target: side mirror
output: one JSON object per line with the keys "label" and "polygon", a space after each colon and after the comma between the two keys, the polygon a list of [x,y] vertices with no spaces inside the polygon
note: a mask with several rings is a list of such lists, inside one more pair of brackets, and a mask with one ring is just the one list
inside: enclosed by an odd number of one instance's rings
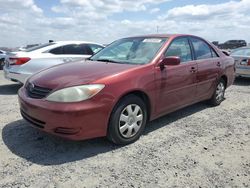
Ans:
{"label": "side mirror", "polygon": [[160,63],[160,67],[162,71],[163,70],[165,65],[173,66],[178,65],[181,63],[180,57],[174,56],[170,56],[163,58]]}

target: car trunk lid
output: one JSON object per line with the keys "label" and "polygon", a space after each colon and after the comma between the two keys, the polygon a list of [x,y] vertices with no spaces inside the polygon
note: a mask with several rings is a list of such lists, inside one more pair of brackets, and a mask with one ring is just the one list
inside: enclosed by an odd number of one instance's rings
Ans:
{"label": "car trunk lid", "polygon": [[236,67],[243,67],[250,66],[250,56],[233,56],[233,57],[235,60]]}

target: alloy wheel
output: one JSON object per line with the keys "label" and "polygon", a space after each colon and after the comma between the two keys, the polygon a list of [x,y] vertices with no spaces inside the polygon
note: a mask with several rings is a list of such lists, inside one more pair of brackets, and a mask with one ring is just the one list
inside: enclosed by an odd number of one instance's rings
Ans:
{"label": "alloy wheel", "polygon": [[221,82],[220,82],[217,87],[216,90],[216,100],[218,101],[222,101],[224,99],[225,87],[223,83]]}

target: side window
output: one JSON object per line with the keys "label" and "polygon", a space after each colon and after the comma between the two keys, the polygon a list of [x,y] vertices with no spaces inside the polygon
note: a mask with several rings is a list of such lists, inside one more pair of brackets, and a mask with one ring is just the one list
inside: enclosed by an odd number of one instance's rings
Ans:
{"label": "side window", "polygon": [[214,58],[220,57],[218,55],[214,50],[214,49],[211,48],[212,56]]}
{"label": "side window", "polygon": [[62,47],[59,47],[55,48],[49,51],[49,53],[55,54],[56,55],[63,54]]}
{"label": "side window", "polygon": [[170,45],[169,47],[165,53],[165,57],[170,56],[176,56],[180,57],[182,63],[185,62],[191,61],[192,60],[191,49],[187,38],[178,38],[180,39],[175,39]]}
{"label": "side window", "polygon": [[72,45],[67,45],[63,47],[63,54],[83,54],[83,52],[84,54],[83,49],[81,45],[74,44],[70,44]]}
{"label": "side window", "polygon": [[194,49],[197,60],[204,59],[212,58],[212,54],[211,49],[208,45],[208,44],[201,40],[196,38],[191,38],[191,39]]}
{"label": "side window", "polygon": [[90,47],[94,54],[101,50],[102,48],[103,50],[103,47],[98,45],[92,44],[88,44],[89,48]]}
{"label": "side window", "polygon": [[82,49],[81,54],[82,55],[92,55],[95,53],[93,51],[88,44],[82,44],[80,45]]}

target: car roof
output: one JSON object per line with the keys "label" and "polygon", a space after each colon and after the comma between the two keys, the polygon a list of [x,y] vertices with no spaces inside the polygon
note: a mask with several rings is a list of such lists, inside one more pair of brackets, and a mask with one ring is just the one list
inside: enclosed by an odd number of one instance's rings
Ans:
{"label": "car roof", "polygon": [[28,56],[33,55],[31,54],[35,55],[43,53],[55,48],[69,44],[95,44],[103,47],[104,49],[104,45],[98,43],[85,41],[52,41],[54,42],[47,43],[45,44],[50,44],[50,45],[40,48],[32,50],[33,51],[22,51],[12,52],[12,55],[17,56],[23,56],[25,54]]}
{"label": "car roof", "polygon": [[154,37],[165,38],[169,38],[172,37],[170,38],[175,37],[186,36],[199,37],[197,36],[196,36],[188,34],[150,34],[148,35],[142,35],[131,37],[126,37],[129,38],[144,37]]}
{"label": "car roof", "polygon": [[102,44],[94,42],[88,41],[54,41],[51,43],[62,44],[60,45],[69,44],[80,44],[84,43],[89,44],[95,44],[103,46]]}
{"label": "car roof", "polygon": [[50,44],[52,45],[48,45],[44,47],[40,48],[30,51],[27,52],[29,53],[42,53],[55,48],[66,45],[71,44],[93,44],[98,45],[104,47],[103,45],[98,43],[85,41],[54,41],[46,44]]}

